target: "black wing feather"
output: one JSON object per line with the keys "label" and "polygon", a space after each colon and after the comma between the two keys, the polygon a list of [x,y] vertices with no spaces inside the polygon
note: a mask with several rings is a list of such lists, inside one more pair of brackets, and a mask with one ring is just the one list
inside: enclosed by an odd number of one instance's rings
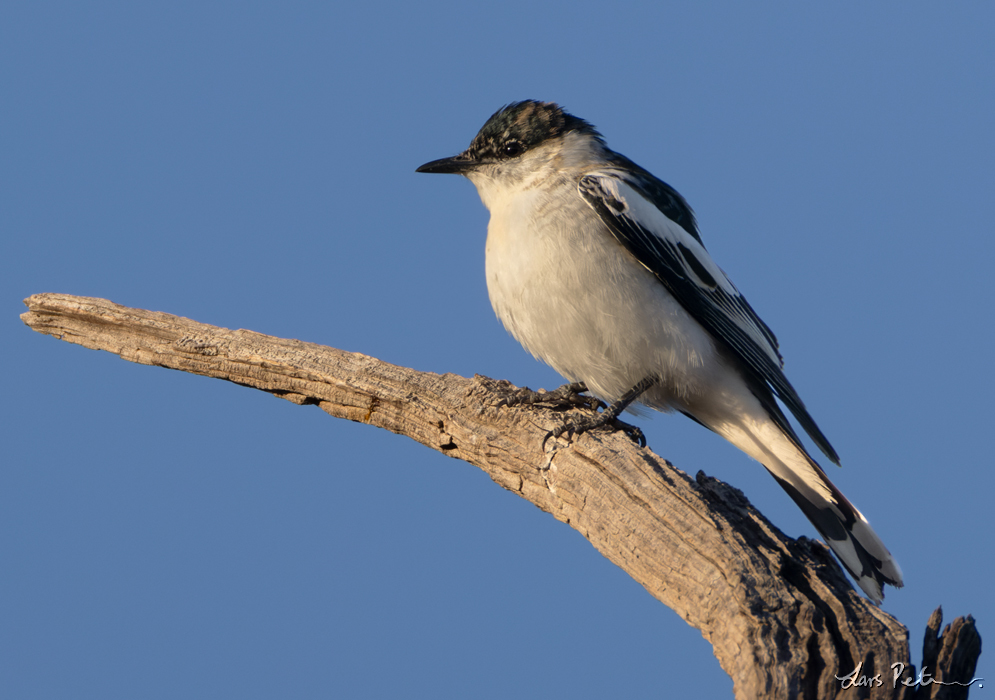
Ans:
{"label": "black wing feather", "polygon": [[[750,387],[772,418],[800,447],[800,441],[774,399],[774,394],[783,402],[822,451],[835,463],[840,463],[837,454],[807,411],[801,399],[784,374],[776,337],[729,281],[725,280],[735,293],[729,294],[688,246],[665,235],[648,230],[628,214],[629,206],[604,187],[602,178],[612,178],[629,186],[700,244],[700,239],[691,209],[677,192],[644,170],[635,166],[639,179],[627,176],[625,171],[603,171],[585,176],[579,181],[579,191],[617,239],[654,275],[695,319],[738,357],[751,375]],[[767,343],[766,349],[758,342],[757,333]]]}

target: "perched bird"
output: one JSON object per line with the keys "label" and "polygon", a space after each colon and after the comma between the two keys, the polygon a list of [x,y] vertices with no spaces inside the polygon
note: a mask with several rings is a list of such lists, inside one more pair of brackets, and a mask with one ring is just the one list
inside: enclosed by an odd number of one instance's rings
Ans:
{"label": "perched bird", "polygon": [[595,127],[554,104],[528,100],[510,104],[490,117],[465,151],[453,157],[425,163],[417,172],[462,174],[473,183],[490,214],[486,247],[486,279],[492,307],[508,331],[528,350],[572,382],[610,404],[599,418],[565,427],[578,433],[610,421],[634,401],[662,411],[678,410],[713,431],[764,465],[812,522],[869,598],[880,604],[883,584],[902,586],[900,567],[861,513],[841,493],[806,450],[778,403],[779,399],[828,458],[838,464],[839,458],[784,375],[776,337],[705,250],[692,209],[679,193],[626,157],[609,149]]}

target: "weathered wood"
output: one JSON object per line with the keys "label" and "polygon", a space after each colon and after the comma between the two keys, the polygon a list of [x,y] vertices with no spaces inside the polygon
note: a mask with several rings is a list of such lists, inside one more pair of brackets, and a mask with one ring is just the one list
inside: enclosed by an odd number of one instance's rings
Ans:
{"label": "weathered wood", "polygon": [[966,700],[981,649],[981,639],[972,616],[956,618],[940,635],[942,620],[942,608],[936,608],[928,621],[923,644],[923,659],[919,678],[912,672],[904,675],[922,682],[915,693],[915,700]]}
{"label": "weathered wood", "polygon": [[[787,538],[750,505],[741,492],[700,472],[694,479],[620,433],[594,432],[570,442],[553,438],[541,449],[545,435],[564,420],[565,413],[536,407],[496,408],[497,401],[514,388],[508,382],[420,372],[333,348],[241,330],[232,331],[172,315],[124,307],[106,300],[42,293],[25,300],[29,310],[21,317],[30,328],[85,347],[110,351],[127,360],[219,378],[272,393],[298,404],[315,404],[333,416],[382,427],[483,469],[493,480],[578,530],[602,553],[703,634],[734,683],[737,698],[911,697],[916,690],[892,683],[892,663],[905,663],[905,676],[913,675],[906,627],[855,592],[825,546],[815,540]],[[972,618],[958,618],[937,641],[938,611],[924,659],[934,679],[968,681],[981,649]],[[964,697],[941,695],[955,686],[923,686],[915,697]],[[851,685],[838,679],[852,673]]]}

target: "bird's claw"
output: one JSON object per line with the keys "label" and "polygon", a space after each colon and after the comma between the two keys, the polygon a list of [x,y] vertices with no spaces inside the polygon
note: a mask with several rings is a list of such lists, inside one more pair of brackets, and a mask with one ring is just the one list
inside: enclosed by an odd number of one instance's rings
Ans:
{"label": "bird's claw", "polygon": [[590,417],[582,418],[567,422],[546,434],[542,442],[541,449],[545,452],[545,446],[550,438],[559,438],[565,434],[569,437],[599,428],[620,429],[641,447],[646,447],[646,439],[641,429],[616,419],[618,407],[612,410],[603,402],[591,395],[582,395],[589,390],[583,382],[567,383],[552,391],[540,390],[536,391],[526,388],[516,389],[496,402],[497,407],[508,407],[518,405],[532,406],[540,404],[561,408],[583,408],[597,412],[599,408],[605,410]]}
{"label": "bird's claw", "polygon": [[531,405],[543,404],[561,408],[572,408],[577,407],[595,410],[605,405],[595,397],[582,395],[582,392],[587,392],[587,388],[581,381],[564,385],[552,391],[540,390],[536,391],[526,388],[517,389],[501,399],[495,405],[499,407],[508,407],[518,405]]}
{"label": "bird's claw", "polygon": [[569,437],[582,434],[595,429],[615,430],[620,429],[634,442],[640,447],[646,447],[646,439],[642,430],[636,426],[624,422],[616,418],[606,419],[601,415],[591,420],[580,420],[568,422],[548,432],[542,441],[541,448],[545,452],[545,445],[550,438],[558,438],[565,434]]}

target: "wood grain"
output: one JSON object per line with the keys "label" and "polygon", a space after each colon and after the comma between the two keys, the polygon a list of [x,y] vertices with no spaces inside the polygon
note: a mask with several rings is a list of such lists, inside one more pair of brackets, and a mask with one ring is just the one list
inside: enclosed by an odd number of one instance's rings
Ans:
{"label": "wood grain", "polygon": [[[315,404],[330,415],[384,428],[484,470],[497,483],[578,530],[601,552],[708,639],[723,669],[733,678],[736,698],[886,698],[967,697],[967,688],[933,684],[916,690],[893,684],[891,663],[905,664],[904,676],[914,676],[906,627],[855,592],[825,546],[816,540],[787,538],[748,503],[741,492],[700,472],[693,478],[620,433],[594,432],[574,440],[550,439],[542,450],[543,437],[570,414],[540,407],[495,407],[515,386],[480,376],[439,375],[392,365],[365,355],[244,330],[228,330],[173,315],[120,306],[107,300],[42,293],[28,298],[22,320],[32,329],[84,347],[112,352],[129,361],[195,373],[259,389],[301,405]],[[939,635],[939,609],[927,630],[925,660],[934,679],[969,681],[981,649],[973,618],[960,618]],[[837,678],[858,668],[871,687],[848,687]]]}

